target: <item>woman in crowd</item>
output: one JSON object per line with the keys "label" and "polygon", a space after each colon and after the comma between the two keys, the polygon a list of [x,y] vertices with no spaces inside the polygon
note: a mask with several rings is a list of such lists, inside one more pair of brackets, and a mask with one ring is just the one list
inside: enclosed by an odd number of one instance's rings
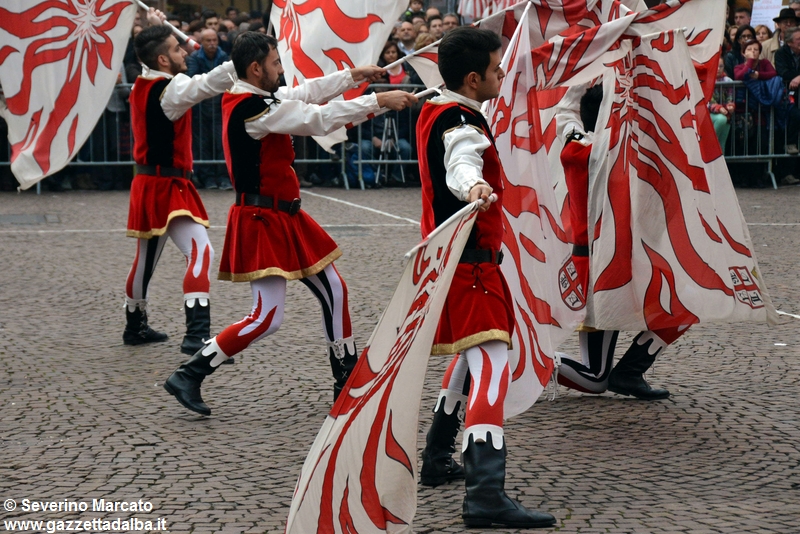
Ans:
{"label": "woman in crowd", "polygon": [[756,40],[762,43],[772,38],[773,33],[766,25],[760,24],[755,27],[756,35]]}
{"label": "woman in crowd", "polygon": [[755,40],[756,33],[753,26],[745,25],[738,28],[736,32],[732,50],[725,57],[724,61],[726,74],[735,80],[734,68],[739,65],[745,62],[745,58],[743,54],[742,44],[746,41]]}

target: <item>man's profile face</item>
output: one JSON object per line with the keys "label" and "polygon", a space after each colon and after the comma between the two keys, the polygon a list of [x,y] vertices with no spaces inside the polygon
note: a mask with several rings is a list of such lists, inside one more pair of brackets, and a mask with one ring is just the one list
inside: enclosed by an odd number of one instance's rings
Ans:
{"label": "man's profile face", "polygon": [[796,55],[800,55],[800,31],[793,34],[791,39],[786,42],[792,52]]}
{"label": "man's profile face", "polygon": [[505,74],[500,65],[502,58],[502,53],[500,48],[490,54],[490,62],[482,79],[479,79],[479,84],[477,90],[477,101],[482,102],[495,98],[500,94],[500,88]]}
{"label": "man's profile face", "polygon": [[745,12],[736,12],[734,16],[734,21],[737,26],[742,26],[750,24],[750,16]]}
{"label": "man's profile face", "polygon": [[269,54],[261,63],[261,74],[259,82],[259,88],[265,91],[273,93],[280,87],[280,77],[284,72],[278,52],[276,48],[272,48]]}
{"label": "man's profile face", "polygon": [[170,35],[166,41],[168,48],[166,56],[169,62],[169,71],[173,76],[187,71],[187,66],[185,60],[187,54],[185,50],[182,48],[174,35]]}

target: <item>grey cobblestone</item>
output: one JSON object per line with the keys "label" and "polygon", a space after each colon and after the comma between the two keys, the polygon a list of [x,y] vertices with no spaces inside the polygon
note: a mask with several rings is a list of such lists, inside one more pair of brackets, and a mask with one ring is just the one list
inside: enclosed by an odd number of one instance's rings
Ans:
{"label": "grey cobblestone", "polygon": [[[125,192],[78,192],[37,195],[0,194],[0,217],[0,227],[0,364],[0,498],[41,500],[142,499],[154,503],[148,519],[165,518],[172,533],[282,533],[298,471],[331,403],[331,384],[316,301],[301,284],[289,284],[285,322],[276,334],[245,351],[233,366],[213,375],[204,388],[204,396],[215,412],[211,419],[191,415],[162,390],[161,383],[185,357],[178,352],[183,326],[181,283],[184,261],[174,245],[167,245],[150,288],[150,323],[171,335],[168,343],[128,348],[121,343],[123,286],[134,252],[134,241],[124,237],[128,198]],[[800,320],[783,316],[779,325],[704,325],[693,328],[660,358],[650,379],[674,393],[668,401],[645,403],[609,394],[589,396],[561,389],[555,402],[543,401],[507,423],[509,455],[507,490],[528,505],[554,513],[560,523],[551,531],[575,533],[768,533],[800,533],[800,364]],[[359,345],[363,345],[395,287],[403,253],[419,240],[419,228],[408,222],[319,197],[324,195],[418,221],[419,190],[388,189],[368,191],[313,189],[303,197],[304,208],[326,226],[345,252],[336,265],[348,283],[353,323]],[[743,209],[750,223],[779,223],[783,226],[750,226],[763,271],[777,308],[800,316],[800,209],[800,188],[738,191]],[[461,485],[447,485],[435,489],[419,488],[415,531],[421,533],[460,533]],[[213,332],[245,316],[251,304],[248,285],[213,281]],[[214,248],[221,252],[230,193],[202,191],[213,227],[209,232]],[[431,359],[420,417],[419,441],[422,446],[446,359]],[[1,519],[60,519],[69,513],[36,514],[0,511]],[[633,336],[623,333],[618,344],[623,348]],[[576,340],[568,341],[566,351],[575,350]],[[87,511],[87,518],[105,515]]]}

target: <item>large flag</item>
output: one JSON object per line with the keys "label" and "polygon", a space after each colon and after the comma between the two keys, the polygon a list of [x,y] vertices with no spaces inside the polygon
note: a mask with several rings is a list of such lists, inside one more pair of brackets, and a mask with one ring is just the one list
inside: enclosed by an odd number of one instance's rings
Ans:
{"label": "large flag", "polygon": [[[285,71],[284,76],[288,85],[294,87],[309,79],[326,75],[343,69],[376,63],[396,21],[409,5],[406,1],[397,0],[275,0],[270,16],[278,41],[278,48]],[[344,128],[328,136],[315,138],[324,149],[329,150],[331,146],[346,139]],[[350,99],[361,95],[367,87],[366,83],[345,93],[343,98]]]}
{"label": "large flag", "polygon": [[589,231],[591,251],[590,288],[586,324],[600,329],[649,330],[716,321],[774,322],[777,317],[758,267],[755,252],[712,125],[683,31],[669,31],[636,39],[630,52],[612,65],[612,69],[604,78],[604,95],[590,161]]}
{"label": "large flag", "polygon": [[24,189],[64,167],[76,154],[91,133],[112,94],[121,66],[136,9],[130,0],[4,0],[0,9],[0,80],[7,105],[1,114],[8,124],[12,171]]}
{"label": "large flag", "polygon": [[478,204],[473,202],[444,223],[411,252],[398,287],[379,321],[348,382],[324,423],[303,466],[293,498],[285,534],[332,533],[410,533],[416,508],[416,482],[418,415],[422,389],[433,339],[454,272],[475,220]]}
{"label": "large flag", "polygon": [[530,59],[529,13],[526,9],[515,31],[501,65],[507,74],[498,97],[488,104],[487,113],[507,179],[504,185],[504,261],[501,267],[513,297],[516,325],[509,359],[512,381],[505,403],[505,416],[510,417],[526,410],[536,401],[549,381],[554,368],[553,357],[556,349],[564,339],[570,336],[583,317],[585,301],[571,257],[571,247],[567,233],[561,224],[555,197],[549,176],[545,142],[539,119],[537,97],[533,81],[533,65]]}

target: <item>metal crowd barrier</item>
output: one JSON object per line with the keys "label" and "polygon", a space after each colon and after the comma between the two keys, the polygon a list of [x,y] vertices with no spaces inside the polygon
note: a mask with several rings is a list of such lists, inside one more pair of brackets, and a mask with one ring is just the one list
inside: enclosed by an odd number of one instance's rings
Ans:
{"label": "metal crowd barrier", "polygon": [[[409,182],[418,171],[416,155],[415,125],[421,105],[399,112],[391,111],[378,118],[348,130],[348,141],[334,147],[334,154],[326,153],[311,138],[295,137],[295,169],[308,181],[315,174],[335,185],[366,187],[385,184],[389,181]],[[789,145],[800,146],[799,129],[795,127],[790,140],[790,124],[800,125],[800,109],[791,110],[783,103],[776,106],[762,106],[742,82],[718,82],[714,94],[716,103],[733,103],[733,110],[727,123],[729,133],[722,149],[727,162],[752,161],[765,163],[773,185],[777,189],[774,167],[777,160],[796,157],[796,153],[786,152]],[[126,103],[124,111],[105,110],[95,129],[70,166],[132,166],[132,135],[129,113]],[[195,171],[202,175],[203,166],[217,166],[217,172],[227,175],[221,143],[221,118],[218,101],[213,99],[200,104],[193,109]],[[380,91],[398,88],[417,92],[425,87],[420,85],[395,86],[386,84],[373,84],[368,91]],[[8,166],[10,150],[5,136],[1,137],[7,148],[0,147],[0,167]],[[380,139],[382,148],[372,147],[371,158],[365,152],[374,137]],[[126,91],[130,86],[119,85],[118,90]],[[405,142],[404,150],[396,149]]]}

